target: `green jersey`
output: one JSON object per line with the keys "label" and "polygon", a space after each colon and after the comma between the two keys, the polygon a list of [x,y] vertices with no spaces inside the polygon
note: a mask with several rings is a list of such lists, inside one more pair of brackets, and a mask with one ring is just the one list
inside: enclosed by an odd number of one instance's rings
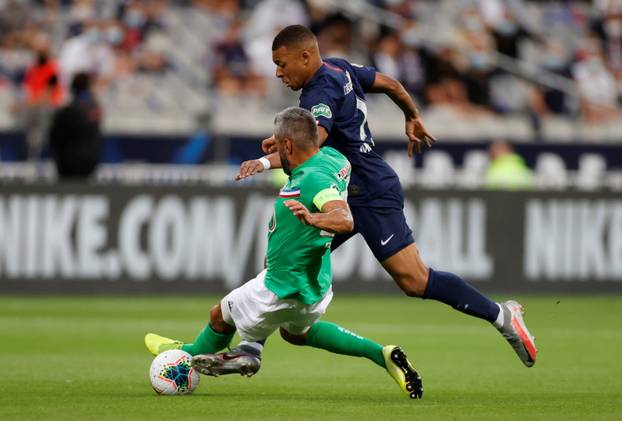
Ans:
{"label": "green jersey", "polygon": [[307,304],[314,304],[322,298],[331,286],[332,280],[332,273],[330,257],[330,246],[333,234],[312,226],[304,225],[287,207],[283,202],[293,199],[299,201],[312,213],[319,212],[325,203],[334,200],[346,200],[347,188],[351,171],[350,163],[342,154],[330,147],[322,147],[320,151],[293,170],[287,183],[281,190],[278,198],[275,202],[275,209],[269,224],[267,259],[266,287],[280,298],[292,298]]}

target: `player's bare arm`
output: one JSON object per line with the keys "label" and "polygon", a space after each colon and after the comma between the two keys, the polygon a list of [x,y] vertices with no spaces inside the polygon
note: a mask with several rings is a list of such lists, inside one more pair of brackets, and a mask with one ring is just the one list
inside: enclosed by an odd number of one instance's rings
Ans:
{"label": "player's bare arm", "polygon": [[322,207],[321,212],[312,213],[301,203],[295,200],[289,200],[284,203],[303,224],[307,225],[311,225],[326,231],[333,233],[347,233],[352,231],[354,227],[353,217],[346,202],[342,200],[335,200],[325,203]]}
{"label": "player's bare arm", "polygon": [[[281,168],[281,162],[278,154],[279,153],[275,152],[258,159],[250,160],[242,162],[239,172],[235,177],[235,180],[238,181],[251,176],[255,175],[256,173],[260,173],[269,168]],[[265,166],[261,159],[265,159],[270,164]]]}
{"label": "player's bare arm", "polygon": [[408,146],[408,156],[412,157],[414,148],[417,154],[421,154],[421,146],[423,142],[427,147],[431,147],[437,140],[426,130],[415,103],[409,94],[400,82],[382,73],[377,72],[371,92],[380,93],[385,93],[403,111],[405,118],[405,131],[409,141]]}

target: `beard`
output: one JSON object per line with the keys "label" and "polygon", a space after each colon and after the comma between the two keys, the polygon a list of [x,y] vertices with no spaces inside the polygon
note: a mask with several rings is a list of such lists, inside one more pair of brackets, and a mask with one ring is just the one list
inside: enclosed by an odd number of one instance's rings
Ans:
{"label": "beard", "polygon": [[289,162],[281,148],[279,151],[279,155],[281,162],[282,168],[286,175],[291,176],[291,167]]}

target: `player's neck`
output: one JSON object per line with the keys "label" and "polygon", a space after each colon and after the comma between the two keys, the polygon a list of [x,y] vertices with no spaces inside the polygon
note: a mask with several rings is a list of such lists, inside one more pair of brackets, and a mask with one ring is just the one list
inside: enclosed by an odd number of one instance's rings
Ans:
{"label": "player's neck", "polygon": [[321,57],[316,58],[318,59],[313,60],[313,61],[310,65],[309,70],[309,74],[305,81],[303,86],[307,85],[316,74],[322,66],[323,64]]}
{"label": "player's neck", "polygon": [[319,148],[306,151],[300,150],[294,155],[290,159],[290,164],[292,170],[301,165],[309,159],[319,152]]}

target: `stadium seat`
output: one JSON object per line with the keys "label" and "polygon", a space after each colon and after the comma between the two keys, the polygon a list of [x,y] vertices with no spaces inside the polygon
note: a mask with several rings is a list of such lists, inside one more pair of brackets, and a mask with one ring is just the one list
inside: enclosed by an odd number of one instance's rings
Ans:
{"label": "stadium seat", "polygon": [[489,158],[487,152],[477,150],[467,152],[464,157],[462,169],[458,173],[456,183],[461,187],[469,189],[476,189],[482,186],[489,163]]}
{"label": "stadium seat", "polygon": [[579,160],[579,165],[575,181],[575,184],[578,189],[585,190],[595,190],[601,188],[607,171],[607,165],[604,158],[598,154],[583,154]]}
{"label": "stadium seat", "polygon": [[454,164],[450,155],[442,151],[428,151],[424,158],[423,166],[418,178],[418,183],[428,188],[445,188],[453,186],[455,182],[455,171]]}
{"label": "stadium seat", "polygon": [[415,167],[412,158],[410,158],[402,151],[389,151],[384,156],[384,158],[389,165],[395,170],[399,177],[403,187],[411,187],[415,182]]}
{"label": "stadium seat", "polygon": [[563,160],[558,155],[551,153],[543,153],[538,156],[535,168],[535,183],[538,188],[547,189],[552,189],[561,190],[565,188],[569,185],[569,179],[567,170]]}

